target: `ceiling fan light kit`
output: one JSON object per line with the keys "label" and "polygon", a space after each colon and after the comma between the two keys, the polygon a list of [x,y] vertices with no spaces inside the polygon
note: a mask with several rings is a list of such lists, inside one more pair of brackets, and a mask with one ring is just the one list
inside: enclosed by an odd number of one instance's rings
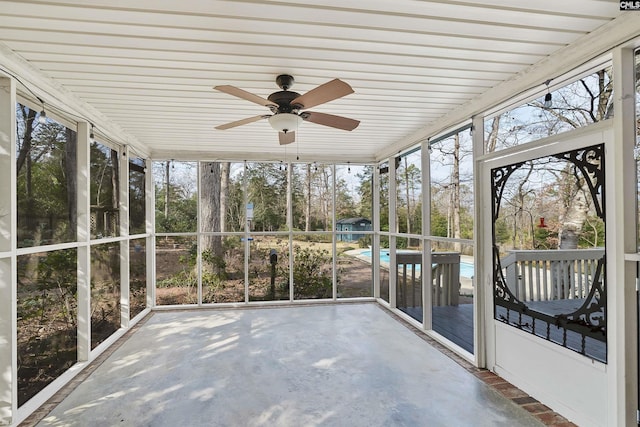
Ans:
{"label": "ceiling fan light kit", "polygon": [[343,97],[354,92],[350,85],[338,79],[334,79],[315,88],[303,95],[288,90],[294,84],[294,77],[284,74],[276,77],[276,84],[283,90],[270,94],[267,99],[230,85],[215,86],[214,89],[225,93],[269,108],[273,114],[252,117],[217,126],[217,130],[224,130],[250,123],[267,118],[273,129],[279,132],[279,144],[288,144],[295,141],[295,132],[303,121],[307,121],[329,127],[350,131],[356,128],[360,122],[349,118],[334,115],[303,110]]}
{"label": "ceiling fan light kit", "polygon": [[303,120],[302,117],[296,114],[292,113],[280,113],[272,115],[268,118],[269,122],[273,129],[282,132],[286,133],[290,131],[296,131]]}

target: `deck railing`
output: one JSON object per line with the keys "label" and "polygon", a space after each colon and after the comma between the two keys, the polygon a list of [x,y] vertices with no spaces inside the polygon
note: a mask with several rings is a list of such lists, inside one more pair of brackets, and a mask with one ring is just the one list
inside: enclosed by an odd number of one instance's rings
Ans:
{"label": "deck railing", "polygon": [[513,295],[521,301],[542,301],[586,298],[589,293],[598,262],[605,254],[604,248],[594,248],[596,249],[548,250],[512,250],[501,262],[507,286]]}
{"label": "deck railing", "polygon": [[[460,252],[435,252],[431,254],[432,264],[432,287],[433,291],[432,304],[435,306],[458,305],[460,285]],[[397,306],[402,307],[418,307],[422,305],[421,279],[422,252],[407,252],[397,251],[396,256],[396,262]]]}

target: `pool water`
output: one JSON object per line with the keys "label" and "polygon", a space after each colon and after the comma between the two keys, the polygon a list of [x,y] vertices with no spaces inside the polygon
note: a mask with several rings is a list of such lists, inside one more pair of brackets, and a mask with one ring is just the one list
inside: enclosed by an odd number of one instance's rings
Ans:
{"label": "pool water", "polygon": [[[474,275],[474,266],[472,263],[462,262],[460,264],[460,276],[468,278],[472,278]],[[380,260],[383,262],[390,263],[390,255],[388,250],[380,250]],[[361,255],[371,259],[371,250],[361,252]]]}

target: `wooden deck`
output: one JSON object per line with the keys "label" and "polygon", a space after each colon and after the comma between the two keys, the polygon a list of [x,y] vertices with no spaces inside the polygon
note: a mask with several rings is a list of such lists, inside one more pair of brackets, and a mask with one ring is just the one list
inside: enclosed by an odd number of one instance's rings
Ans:
{"label": "wooden deck", "polygon": [[[434,306],[432,309],[432,326],[434,331],[456,344],[467,351],[473,354],[474,350],[473,335],[473,304],[460,304],[456,306]],[[400,307],[398,308],[421,323],[423,320],[422,307]]]}
{"label": "wooden deck", "polygon": [[[432,327],[434,331],[471,353],[474,353],[473,331],[473,303],[454,306],[433,306]],[[572,331],[566,331],[566,338],[563,330],[551,324],[547,329],[547,324],[539,320],[535,322],[535,329],[531,327],[534,323],[532,317],[524,315],[519,319],[517,313],[511,312],[509,316],[511,322],[520,322],[522,330],[536,335],[543,339],[550,341],[582,354],[582,335]],[[573,299],[571,300],[563,300],[532,302],[527,303],[531,308],[550,315],[572,312],[580,306],[584,300]],[[606,361],[607,348],[605,343],[586,336],[584,355],[600,361]],[[423,320],[422,307],[400,307],[398,308],[421,323]],[[497,307],[497,315],[498,319],[507,317],[507,310],[502,307]]]}

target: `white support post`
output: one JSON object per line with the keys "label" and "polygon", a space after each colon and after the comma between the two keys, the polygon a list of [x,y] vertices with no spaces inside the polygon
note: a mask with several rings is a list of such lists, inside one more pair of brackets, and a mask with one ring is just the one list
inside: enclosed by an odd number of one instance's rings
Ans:
{"label": "white support post", "polygon": [[336,220],[336,203],[337,199],[336,192],[336,168],[335,164],[330,166],[332,171],[332,281],[333,287],[332,291],[333,299],[336,300],[337,298],[337,255],[336,257],[337,251]]}
{"label": "white support post", "polygon": [[[485,218],[484,213],[480,201],[492,203],[491,194],[481,194],[483,188],[481,172],[477,159],[484,153],[484,117],[475,115],[472,119],[473,173],[474,205],[474,222],[473,226],[474,246],[474,271],[481,274],[474,274],[473,280],[474,314],[474,354],[476,366],[481,367],[486,367],[486,343],[484,339],[487,324],[491,322],[493,310],[492,292],[493,286],[492,281],[484,282],[482,273],[485,270],[481,267],[487,264],[482,261],[481,253],[491,257],[491,251],[477,250],[483,247],[484,242],[493,238],[491,234],[485,234],[483,224],[491,222],[491,218]],[[487,299],[489,304],[484,304]]]}
{"label": "white support post", "polygon": [[90,253],[90,139],[90,125],[86,122],[79,122],[77,134],[77,233],[78,240],[77,259],[77,274],[78,334],[77,339],[78,361],[86,361],[90,360],[91,344],[91,276]]}
{"label": "white support post", "polygon": [[372,237],[371,255],[373,272],[373,293],[374,298],[381,298],[380,267],[380,261],[379,257],[380,251],[380,169],[379,164],[374,165],[373,180],[373,191],[372,210],[374,235]]}
{"label": "white support post", "polygon": [[[196,253],[197,289],[197,305],[201,307],[203,300],[202,267],[202,247],[201,240],[202,224],[201,220],[202,216],[200,213],[202,208],[203,203],[201,202],[202,192],[202,179],[203,167],[202,162],[196,162],[196,171],[197,195],[196,200],[197,206],[196,223]],[[220,237],[221,241],[224,238]]]}
{"label": "white support post", "polygon": [[636,416],[638,400],[638,359],[637,355],[638,341],[636,283],[636,263],[632,261],[625,261],[625,253],[637,253],[636,211],[637,188],[636,165],[634,151],[636,141],[635,92],[635,66],[634,49],[630,47],[620,47],[613,50],[614,117],[614,138],[613,149],[607,151],[607,156],[611,156],[611,161],[607,160],[607,169],[612,168],[614,179],[613,186],[607,187],[616,189],[607,194],[607,204],[614,206],[613,213],[607,222],[607,236],[612,230],[613,244],[607,239],[608,263],[614,266],[607,266],[607,309],[608,359],[609,365],[612,370],[609,376],[608,405],[611,416],[608,421],[608,425],[636,425]]}
{"label": "white support post", "polygon": [[155,307],[155,291],[156,287],[155,262],[155,194],[153,176],[153,163],[148,157],[145,161],[145,212],[146,224],[145,231],[147,234],[145,249],[146,255],[146,260],[145,264],[146,268],[146,307]]}
{"label": "white support post", "polygon": [[424,330],[432,330],[432,304],[433,288],[432,269],[424,266],[431,266],[431,240],[423,237],[431,235],[430,223],[431,207],[431,200],[430,161],[430,144],[428,140],[421,143],[421,169],[422,195],[422,240],[423,244],[422,259],[422,272],[421,276],[422,284],[423,325],[422,326]]}
{"label": "white support post", "polygon": [[249,240],[250,236],[250,221],[247,215],[247,208],[249,201],[248,190],[247,165],[247,161],[243,161],[243,181],[242,185],[243,191],[243,208],[245,213],[244,238],[244,293],[245,295],[244,300],[247,305],[250,299],[249,286],[249,266],[251,253],[250,250],[251,241]]}
{"label": "white support post", "polygon": [[128,328],[130,321],[130,251],[129,228],[130,219],[129,192],[129,151],[126,145],[121,151],[119,172],[120,171],[119,181],[120,185],[119,192],[120,207],[119,205],[120,225],[120,236],[125,237],[120,243],[120,263],[121,299],[120,303],[121,307],[121,327]]}
{"label": "white support post", "polygon": [[389,228],[390,232],[389,243],[389,252],[390,256],[389,269],[389,301],[390,307],[395,308],[397,307],[397,294],[396,290],[397,282],[396,278],[397,274],[396,247],[397,240],[395,234],[399,231],[397,230],[396,211],[397,200],[396,169],[396,157],[389,157]]}
{"label": "white support post", "polygon": [[10,425],[16,417],[17,409],[17,285],[17,257],[15,252],[17,244],[17,215],[16,140],[16,92],[15,81],[9,78],[0,78],[0,182],[4,183],[0,187],[0,425]]}
{"label": "white support post", "polygon": [[290,301],[294,301],[294,266],[293,233],[293,225],[292,190],[293,164],[289,162],[286,164],[287,182],[287,216],[288,222],[287,224],[289,232],[288,238],[289,242],[289,279]]}

